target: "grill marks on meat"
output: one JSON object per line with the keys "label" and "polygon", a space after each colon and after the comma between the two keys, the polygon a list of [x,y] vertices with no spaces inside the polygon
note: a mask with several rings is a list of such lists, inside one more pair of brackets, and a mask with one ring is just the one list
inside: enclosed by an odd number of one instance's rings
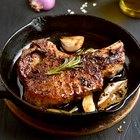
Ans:
{"label": "grill marks on meat", "polygon": [[98,90],[102,89],[103,83],[103,77],[111,77],[117,73],[122,70],[125,59],[125,56],[123,47],[123,43],[119,41],[111,46],[85,54],[81,55],[83,67],[76,70],[70,69],[65,70],[59,74],[49,76],[45,73],[51,69],[59,66],[63,63],[66,58],[69,59],[75,57],[75,55],[70,55],[59,51],[53,43],[48,41],[44,39],[40,39],[32,42],[29,49],[24,50],[18,62],[18,75],[24,86],[25,91],[24,96],[25,100],[36,106],[41,107],[56,106],[71,102],[72,101],[77,99],[82,98],[87,95]]}

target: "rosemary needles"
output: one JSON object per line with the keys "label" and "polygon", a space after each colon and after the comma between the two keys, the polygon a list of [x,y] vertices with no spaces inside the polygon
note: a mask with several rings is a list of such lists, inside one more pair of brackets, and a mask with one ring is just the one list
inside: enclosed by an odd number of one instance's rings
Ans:
{"label": "rosemary needles", "polygon": [[81,57],[82,56],[76,56],[71,59],[66,58],[63,64],[55,68],[51,69],[45,74],[50,75],[58,74],[67,69],[75,69],[75,71],[78,67],[79,68],[84,66],[80,64],[82,62]]}

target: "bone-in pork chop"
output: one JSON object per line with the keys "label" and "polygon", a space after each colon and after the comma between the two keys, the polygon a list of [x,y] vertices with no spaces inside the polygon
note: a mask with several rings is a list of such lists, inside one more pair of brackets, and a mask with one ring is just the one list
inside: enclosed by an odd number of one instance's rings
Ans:
{"label": "bone-in pork chop", "polygon": [[[103,83],[103,78],[105,77],[109,78],[115,75],[122,70],[125,60],[125,55],[122,41],[119,41],[108,47],[97,50],[92,51],[84,54],[67,54],[58,50],[55,44],[45,39],[40,39],[32,42],[29,49],[24,50],[18,62],[18,74],[20,79],[23,84],[24,88],[24,96],[25,100],[34,105],[39,107],[43,107],[58,106],[63,104],[68,103],[74,100],[80,99],[87,95],[99,90],[102,89]],[[55,74],[48,74],[49,71],[60,67],[65,63],[70,61],[76,58],[80,58],[80,62],[78,63],[79,67],[75,68],[68,68],[59,72]]]}

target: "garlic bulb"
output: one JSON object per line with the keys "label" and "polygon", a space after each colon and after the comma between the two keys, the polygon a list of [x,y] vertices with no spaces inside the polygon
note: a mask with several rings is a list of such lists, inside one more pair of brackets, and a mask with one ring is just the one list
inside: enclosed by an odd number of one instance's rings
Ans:
{"label": "garlic bulb", "polygon": [[29,5],[30,3],[31,8],[38,12],[41,10],[48,10],[52,9],[55,5],[55,0],[29,0]]}

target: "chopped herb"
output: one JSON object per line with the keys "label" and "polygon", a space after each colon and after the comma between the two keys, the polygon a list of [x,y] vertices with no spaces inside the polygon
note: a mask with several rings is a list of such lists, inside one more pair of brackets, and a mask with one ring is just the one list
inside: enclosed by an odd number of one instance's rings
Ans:
{"label": "chopped herb", "polygon": [[80,54],[78,55],[82,54],[86,54],[92,52],[96,51],[95,50],[94,48],[90,48],[86,50],[82,49],[76,54]]}
{"label": "chopped herb", "polygon": [[67,114],[71,114],[77,111],[78,109],[78,107],[76,106],[69,111],[64,110],[60,109],[47,108],[49,109],[46,110],[52,112],[56,113],[60,113]]}
{"label": "chopped herb", "polygon": [[78,109],[78,107],[76,106],[71,110],[70,109],[69,113],[73,113],[77,111]]}
{"label": "chopped herb", "polygon": [[121,124],[117,129],[119,133],[123,132],[123,129]]}

